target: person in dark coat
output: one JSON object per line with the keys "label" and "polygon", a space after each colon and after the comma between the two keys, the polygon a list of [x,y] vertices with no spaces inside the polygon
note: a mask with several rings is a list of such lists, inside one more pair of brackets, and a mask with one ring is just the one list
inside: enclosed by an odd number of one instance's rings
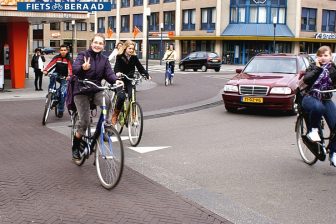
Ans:
{"label": "person in dark coat", "polygon": [[41,49],[37,48],[36,49],[31,61],[31,67],[34,68],[35,78],[34,84],[35,86],[35,91],[42,91],[42,81],[43,73],[45,58],[41,53]]}
{"label": "person in dark coat", "polygon": [[[125,74],[129,77],[133,79],[135,71],[135,66],[138,71],[142,74],[146,75],[147,79],[151,79],[148,73],[144,68],[140,62],[136,54],[135,49],[135,43],[129,40],[124,43],[123,49],[122,47],[116,57],[116,60],[114,68],[114,71],[118,77],[120,73]],[[118,92],[118,96],[116,104],[112,118],[112,124],[115,125],[121,109],[126,98],[126,91],[128,95],[131,98],[132,85],[131,81],[123,77],[124,87],[125,91]]]}
{"label": "person in dark coat", "polygon": [[[329,90],[335,89],[336,85],[336,67],[332,60],[332,52],[329,46],[323,46],[318,49],[317,53],[317,57],[315,63],[310,64],[303,78],[303,82],[307,85],[306,89],[306,93],[302,101],[302,106],[304,110],[308,114],[309,124],[308,126],[309,132],[307,136],[311,141],[316,142],[322,141],[318,133],[320,123],[322,116],[325,117],[327,123],[330,130],[336,129],[336,108],[334,103],[331,98],[332,98],[332,93],[321,93],[318,91]],[[330,139],[330,164],[336,167],[336,137]]]}
{"label": "person in dark coat", "polygon": [[[99,86],[101,86],[102,79],[104,79],[111,84],[122,84],[122,81],[118,80],[112,69],[108,58],[102,54],[105,44],[105,38],[104,34],[98,33],[92,38],[90,48],[87,50],[79,53],[73,64],[73,74],[76,76],[73,90],[74,100],[79,116],[79,121],[75,135],[73,139],[72,155],[74,160],[79,159],[79,148],[82,137],[85,133],[90,124],[90,97],[94,102],[96,106],[102,106],[103,92],[95,87],[85,88],[87,89],[79,88],[83,85],[77,80],[82,80],[87,79],[93,82]],[[109,98],[106,101],[106,107],[109,108]]]}

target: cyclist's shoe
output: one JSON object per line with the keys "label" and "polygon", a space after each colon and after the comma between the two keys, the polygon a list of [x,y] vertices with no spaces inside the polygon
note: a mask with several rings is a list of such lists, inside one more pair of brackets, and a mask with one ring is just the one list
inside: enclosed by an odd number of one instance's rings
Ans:
{"label": "cyclist's shoe", "polygon": [[62,118],[63,116],[63,111],[59,111],[57,116],[59,117],[57,118]]}
{"label": "cyclist's shoe", "polygon": [[165,85],[167,86],[169,83],[169,81],[167,77],[165,80]]}
{"label": "cyclist's shoe", "polygon": [[308,133],[307,136],[312,142],[320,142],[321,140],[321,139],[318,132],[318,128],[312,128],[311,132]]}
{"label": "cyclist's shoe", "polygon": [[120,111],[120,110],[115,109],[112,115],[112,125],[116,125]]}
{"label": "cyclist's shoe", "polygon": [[75,135],[73,139],[72,150],[72,156],[73,160],[77,160],[80,159],[79,149],[80,147],[81,139],[78,139]]}
{"label": "cyclist's shoe", "polygon": [[335,153],[330,153],[329,162],[330,160],[330,166],[332,166],[336,167],[336,153],[334,152]]}

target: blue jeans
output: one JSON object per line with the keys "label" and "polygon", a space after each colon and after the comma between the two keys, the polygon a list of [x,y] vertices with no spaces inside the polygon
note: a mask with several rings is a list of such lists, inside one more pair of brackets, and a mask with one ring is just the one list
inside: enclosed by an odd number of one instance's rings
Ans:
{"label": "blue jeans", "polygon": [[[60,112],[64,112],[64,107],[65,99],[66,95],[67,83],[66,79],[59,79],[61,80],[57,80],[60,84],[60,88],[58,89],[61,90],[56,92],[56,93],[58,97],[59,101],[58,106],[58,111]],[[56,83],[57,76],[52,75],[51,77],[50,75],[50,81],[48,89],[53,89],[56,84]]]}
{"label": "blue jeans", "polygon": [[[311,128],[320,128],[320,122],[322,118],[322,116],[324,117],[330,130],[334,130],[336,123],[336,107],[333,101],[331,100],[323,100],[321,101],[309,95],[304,97],[302,101],[302,105],[304,109],[304,111],[306,111],[308,115],[308,119],[310,124],[308,126],[309,130],[311,130]],[[335,152],[336,146],[336,139],[334,139],[330,144],[330,155],[332,155],[332,152]]]}

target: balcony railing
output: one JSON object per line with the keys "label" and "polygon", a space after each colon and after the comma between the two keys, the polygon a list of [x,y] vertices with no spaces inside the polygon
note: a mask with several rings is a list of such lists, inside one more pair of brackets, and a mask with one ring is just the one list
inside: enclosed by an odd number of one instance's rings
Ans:
{"label": "balcony railing", "polygon": [[182,24],[182,29],[185,31],[194,31],[195,29],[195,24],[189,24],[191,23],[187,24]]}

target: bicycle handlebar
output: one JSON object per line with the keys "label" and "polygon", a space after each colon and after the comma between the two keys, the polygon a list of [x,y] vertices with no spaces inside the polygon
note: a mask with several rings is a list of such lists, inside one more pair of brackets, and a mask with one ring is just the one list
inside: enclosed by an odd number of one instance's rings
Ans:
{"label": "bicycle handlebar", "polygon": [[119,85],[115,84],[111,85],[110,84],[107,86],[99,86],[95,83],[87,79],[83,79],[85,80],[77,80],[80,82],[84,83],[85,85],[89,84],[92,85],[101,90],[115,90],[121,87],[123,87],[123,84],[117,84]]}
{"label": "bicycle handlebar", "polygon": [[313,89],[310,91],[315,91],[321,93],[327,93],[336,92],[336,89],[328,90],[321,90],[317,89]]}
{"label": "bicycle handlebar", "polygon": [[131,78],[125,74],[121,73],[121,77],[125,77],[127,79],[131,81],[138,81],[145,77],[147,75],[140,74],[139,72],[135,72],[136,75],[136,73],[140,75],[140,77],[138,78]]}

